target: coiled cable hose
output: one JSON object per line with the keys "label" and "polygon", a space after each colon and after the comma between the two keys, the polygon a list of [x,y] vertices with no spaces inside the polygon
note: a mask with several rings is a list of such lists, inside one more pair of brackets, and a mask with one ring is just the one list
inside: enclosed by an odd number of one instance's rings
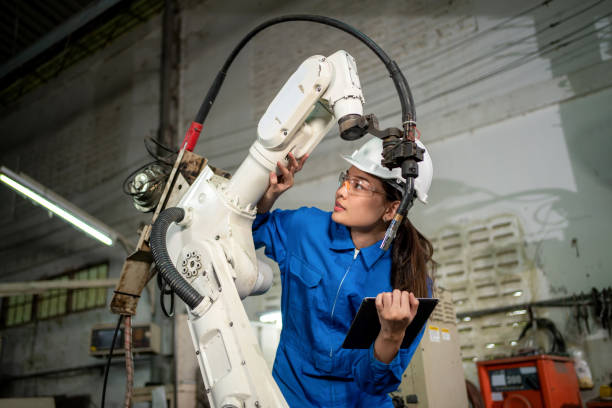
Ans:
{"label": "coiled cable hose", "polygon": [[166,246],[166,237],[169,226],[174,222],[179,222],[184,218],[185,212],[182,208],[176,207],[172,207],[166,209],[161,212],[153,224],[150,239],[150,244],[152,252],[158,271],[180,298],[193,310],[203,299],[203,296],[198,293],[188,282],[184,280],[171,261]]}

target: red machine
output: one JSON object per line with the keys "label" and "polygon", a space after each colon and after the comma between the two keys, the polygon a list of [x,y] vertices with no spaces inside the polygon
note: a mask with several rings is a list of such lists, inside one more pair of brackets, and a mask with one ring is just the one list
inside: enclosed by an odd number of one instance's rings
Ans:
{"label": "red machine", "polygon": [[486,408],[582,408],[578,380],[574,368],[574,363],[570,358],[548,355],[536,355],[534,356],[518,357],[487,361],[477,362],[479,381]]}

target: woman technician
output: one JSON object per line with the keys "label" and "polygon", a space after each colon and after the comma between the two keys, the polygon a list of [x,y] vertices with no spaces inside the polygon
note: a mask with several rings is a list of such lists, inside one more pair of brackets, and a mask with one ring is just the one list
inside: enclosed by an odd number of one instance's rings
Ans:
{"label": "woman technician", "polygon": [[[258,215],[252,227],[255,247],[266,246],[265,253],[278,263],[281,273],[282,292],[281,303],[283,325],[272,374],[291,407],[376,407],[393,406],[387,393],[395,390],[422,336],[422,331],[408,349],[400,349],[405,330],[415,316],[418,306],[417,297],[429,297],[431,282],[427,269],[433,250],[429,241],[407,220],[399,230],[391,250],[383,251],[379,246],[401,200],[403,182],[399,169],[391,171],[381,166],[382,140],[373,138],[350,156],[342,156],[352,166],[340,176],[340,185],[336,192],[334,209],[331,214],[315,208],[269,211],[278,197],[293,185],[294,174],[302,168],[306,157],[298,160],[290,154],[288,166],[277,163],[281,174],[271,173],[269,187],[258,204]],[[375,297],[381,329],[370,350],[349,350],[340,348],[363,297]],[[419,165],[419,177],[414,181],[418,198],[425,203],[432,176],[432,163],[427,151]]]}

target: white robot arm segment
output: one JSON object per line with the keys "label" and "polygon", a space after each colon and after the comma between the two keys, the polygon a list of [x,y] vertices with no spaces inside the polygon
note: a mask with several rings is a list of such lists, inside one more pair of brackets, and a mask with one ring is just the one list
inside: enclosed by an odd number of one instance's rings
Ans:
{"label": "white robot arm segment", "polygon": [[323,98],[327,100],[333,111],[335,118],[340,119],[347,115],[355,114],[362,115],[365,102],[363,96],[356,65],[354,58],[348,53],[344,51],[339,51],[327,58],[334,68],[334,75],[331,83]]}
{"label": "white robot arm segment", "polygon": [[283,149],[292,139],[312,111],[331,81],[333,72],[333,68],[323,56],[313,56],[304,61],[288,80],[273,100],[260,120],[258,126],[258,140],[263,148],[275,151]]}

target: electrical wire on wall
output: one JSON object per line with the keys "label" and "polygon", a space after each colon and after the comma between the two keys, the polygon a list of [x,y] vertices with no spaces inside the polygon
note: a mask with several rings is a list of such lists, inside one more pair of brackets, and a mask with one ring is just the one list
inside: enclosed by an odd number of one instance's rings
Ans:
{"label": "electrical wire on wall", "polygon": [[[573,19],[591,10],[606,0],[598,0],[598,1],[562,19],[556,20],[548,24],[542,29],[536,29],[534,33],[528,35],[515,40],[510,41],[501,48],[496,48],[492,50],[446,70],[445,71],[423,81],[415,83],[413,87],[422,87],[433,84],[449,75],[457,73],[458,70],[465,69],[490,57],[498,56],[507,50],[515,46],[523,44],[529,40],[534,39],[548,31],[556,28],[565,23],[571,23]],[[545,45],[545,48],[549,46],[558,43],[559,39],[556,39]],[[539,49],[538,53],[546,52],[546,49]],[[578,30],[586,28],[593,24],[590,23]]]}
{"label": "electrical wire on wall", "polygon": [[[476,84],[487,79],[500,75],[522,66],[538,58],[567,48],[590,36],[599,34],[610,28],[609,24],[598,27],[583,34],[578,37],[573,37],[590,28],[599,21],[603,21],[611,15],[608,6],[592,18],[587,20],[587,24],[579,25],[578,18],[582,16],[584,21],[585,13],[592,12],[598,6],[611,4],[605,0],[597,0],[592,3],[581,8],[576,7],[562,11],[568,15],[553,18],[535,27],[534,32],[518,39],[513,39],[499,47],[486,51],[482,54],[433,76],[412,84],[413,88],[418,89],[426,96],[418,101],[422,104],[430,102]],[[425,63],[431,64],[433,59],[443,55],[449,57],[453,51],[461,50],[458,46],[466,44],[478,39],[483,34],[498,30],[520,17],[525,16],[543,6],[549,6],[552,1],[545,1],[540,4],[505,20],[493,26],[445,47],[441,50],[426,54],[420,59],[411,59],[409,69]],[[509,58],[503,52],[508,52],[513,48],[527,43],[563,25],[578,28],[545,42],[536,50],[529,52],[498,67],[490,68],[486,60]],[[428,91],[422,91],[426,87],[437,86],[440,80],[450,81],[450,87],[432,95],[427,95]],[[489,71],[470,79],[471,74],[480,70],[486,70],[488,67]],[[456,76],[459,80],[451,81],[452,76]],[[579,50],[584,50],[585,46],[581,45]],[[373,103],[380,102],[374,99]]]}
{"label": "electrical wire on wall", "polygon": [[[477,83],[517,68],[542,56],[559,50],[588,37],[608,29],[612,26],[609,24],[587,32],[577,37],[571,38],[575,35],[580,33],[594,24],[593,21],[571,32],[549,42],[542,48],[529,53],[494,70],[478,77],[428,97],[421,101],[421,103],[427,103],[468,87]],[[596,19],[599,21],[612,16],[612,11]]]}
{"label": "electrical wire on wall", "polygon": [[[546,0],[539,4],[510,17],[492,26],[476,32],[464,38],[436,49],[432,52],[423,51],[413,56],[412,50],[409,64],[404,64],[409,71],[423,64],[431,66],[434,60],[441,56],[452,59],[452,52],[462,53],[463,60],[465,52],[465,47],[460,47],[479,40],[487,34],[504,29],[510,29],[520,23],[520,18],[534,13],[544,7],[549,8],[554,0]],[[570,21],[600,5],[605,4],[607,0],[596,0],[595,2],[575,12],[577,7],[571,7],[556,14],[572,13],[558,17],[554,17],[534,28],[533,33],[518,40],[514,40],[499,47],[495,47],[485,55],[476,56],[469,65],[483,61],[492,56],[501,57],[501,53],[517,45],[538,37],[547,31],[556,28],[565,23],[578,24]],[[465,73],[459,72],[458,68],[465,68],[463,62],[460,66],[449,69],[449,73],[457,75],[462,78],[477,70],[473,67],[468,70],[464,70]],[[435,78],[427,78],[420,83],[413,83],[413,88],[420,89],[426,84],[435,83]],[[370,82],[376,82],[384,77],[376,76],[361,84],[366,84]],[[409,38],[412,34],[418,35],[421,31],[413,33],[409,32],[405,33]],[[428,74],[432,69],[426,68],[422,74]],[[479,46],[475,54],[486,49]],[[390,45],[397,46],[392,41]],[[436,74],[436,79],[440,76]]]}
{"label": "electrical wire on wall", "polygon": [[[454,50],[458,47],[471,42],[488,34],[500,29],[509,23],[522,17],[529,15],[542,7],[549,6],[554,0],[546,0],[535,6],[531,7],[512,16],[488,28],[481,31],[477,31],[472,35],[443,47],[432,53],[426,54],[422,58],[411,61],[411,66],[427,63],[431,63],[431,59],[441,56],[445,56],[450,51]],[[604,1],[606,0],[599,0]]]}

